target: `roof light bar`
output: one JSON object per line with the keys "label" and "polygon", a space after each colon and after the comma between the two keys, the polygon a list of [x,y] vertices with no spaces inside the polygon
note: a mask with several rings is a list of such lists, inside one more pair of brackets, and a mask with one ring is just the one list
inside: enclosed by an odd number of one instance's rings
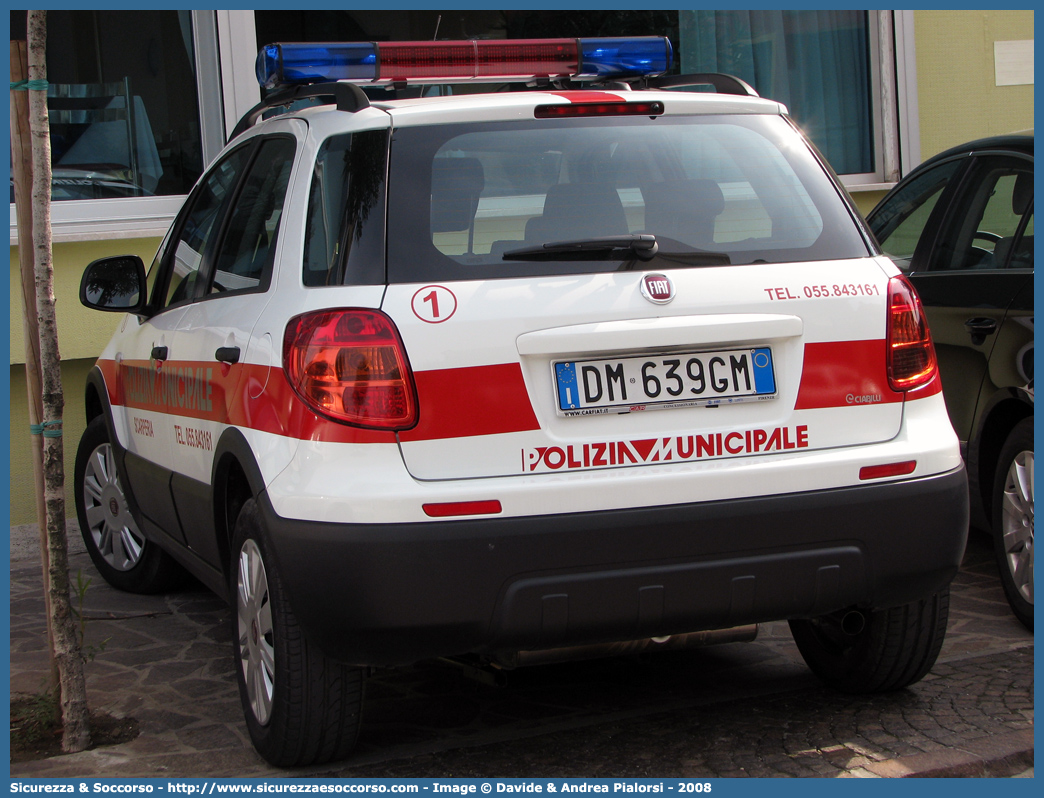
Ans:
{"label": "roof light bar", "polygon": [[650,76],[665,73],[673,62],[673,49],[667,37],[440,41],[436,42],[280,43],[266,45],[259,52],[256,63],[257,79],[261,86],[271,89],[278,86],[344,80],[360,83],[386,84],[395,82],[432,83],[548,78],[599,79]]}

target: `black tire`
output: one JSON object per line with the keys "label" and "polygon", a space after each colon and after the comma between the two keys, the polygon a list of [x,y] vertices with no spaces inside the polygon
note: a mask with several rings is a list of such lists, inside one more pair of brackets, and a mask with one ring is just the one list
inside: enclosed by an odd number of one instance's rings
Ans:
{"label": "black tire", "polygon": [[830,686],[847,693],[875,693],[901,689],[919,681],[934,665],[944,640],[948,615],[949,587],[929,598],[906,605],[885,610],[856,612],[849,610],[813,619],[790,620],[790,627],[797,646],[810,669]]}
{"label": "black tire", "polygon": [[356,742],[361,716],[364,682],[363,669],[332,661],[304,635],[294,616],[265,536],[260,512],[253,498],[244,504],[234,526],[230,583],[233,608],[232,628],[235,665],[241,700],[250,737],[258,753],[274,766],[287,767],[318,764],[347,757]]}
{"label": "black tire", "polygon": [[992,522],[995,554],[1001,581],[1006,597],[1015,616],[1028,630],[1033,631],[1033,551],[1034,521],[1033,498],[1034,493],[1033,470],[1034,447],[1033,434],[1033,418],[1029,417],[1017,424],[1009,435],[1001,451],[994,481],[992,499],[993,515]]}
{"label": "black tire", "polygon": [[75,462],[74,493],[78,523],[88,552],[95,566],[108,584],[123,591],[147,594],[165,592],[181,584],[186,579],[186,573],[176,561],[142,534],[132,516],[117,473],[115,460],[104,417],[98,416],[89,423],[79,443]]}

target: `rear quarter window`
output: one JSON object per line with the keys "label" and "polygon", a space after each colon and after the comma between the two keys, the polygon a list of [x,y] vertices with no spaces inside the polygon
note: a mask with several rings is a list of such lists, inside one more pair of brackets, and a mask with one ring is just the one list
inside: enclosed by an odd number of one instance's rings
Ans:
{"label": "rear quarter window", "polygon": [[359,285],[384,283],[385,184],[388,141],[388,130],[372,130],[331,136],[320,146],[313,169],[308,201],[302,279],[305,286],[316,287],[346,283]]}

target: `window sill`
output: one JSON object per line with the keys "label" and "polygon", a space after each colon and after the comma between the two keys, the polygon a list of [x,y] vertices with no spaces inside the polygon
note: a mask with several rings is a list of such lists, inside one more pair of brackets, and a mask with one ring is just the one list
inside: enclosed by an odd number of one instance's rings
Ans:
{"label": "window sill", "polygon": [[[56,243],[143,238],[158,238],[164,235],[184,201],[184,196],[127,199],[111,199],[80,201],[60,201],[52,204],[52,241]],[[15,204],[10,204],[10,244],[15,247],[19,244]]]}
{"label": "window sill", "polygon": [[847,185],[844,187],[851,193],[867,192],[876,191],[888,191],[895,187],[896,182],[885,182],[881,183],[870,183]]}

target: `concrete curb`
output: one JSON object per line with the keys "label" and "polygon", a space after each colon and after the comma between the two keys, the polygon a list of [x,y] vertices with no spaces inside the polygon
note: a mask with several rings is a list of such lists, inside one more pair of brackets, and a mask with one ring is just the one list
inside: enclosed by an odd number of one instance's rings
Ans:
{"label": "concrete curb", "polygon": [[889,760],[869,763],[848,773],[853,777],[910,778],[943,778],[1012,777],[1034,767],[1034,741],[1032,728],[972,740],[958,748],[907,756]]}

